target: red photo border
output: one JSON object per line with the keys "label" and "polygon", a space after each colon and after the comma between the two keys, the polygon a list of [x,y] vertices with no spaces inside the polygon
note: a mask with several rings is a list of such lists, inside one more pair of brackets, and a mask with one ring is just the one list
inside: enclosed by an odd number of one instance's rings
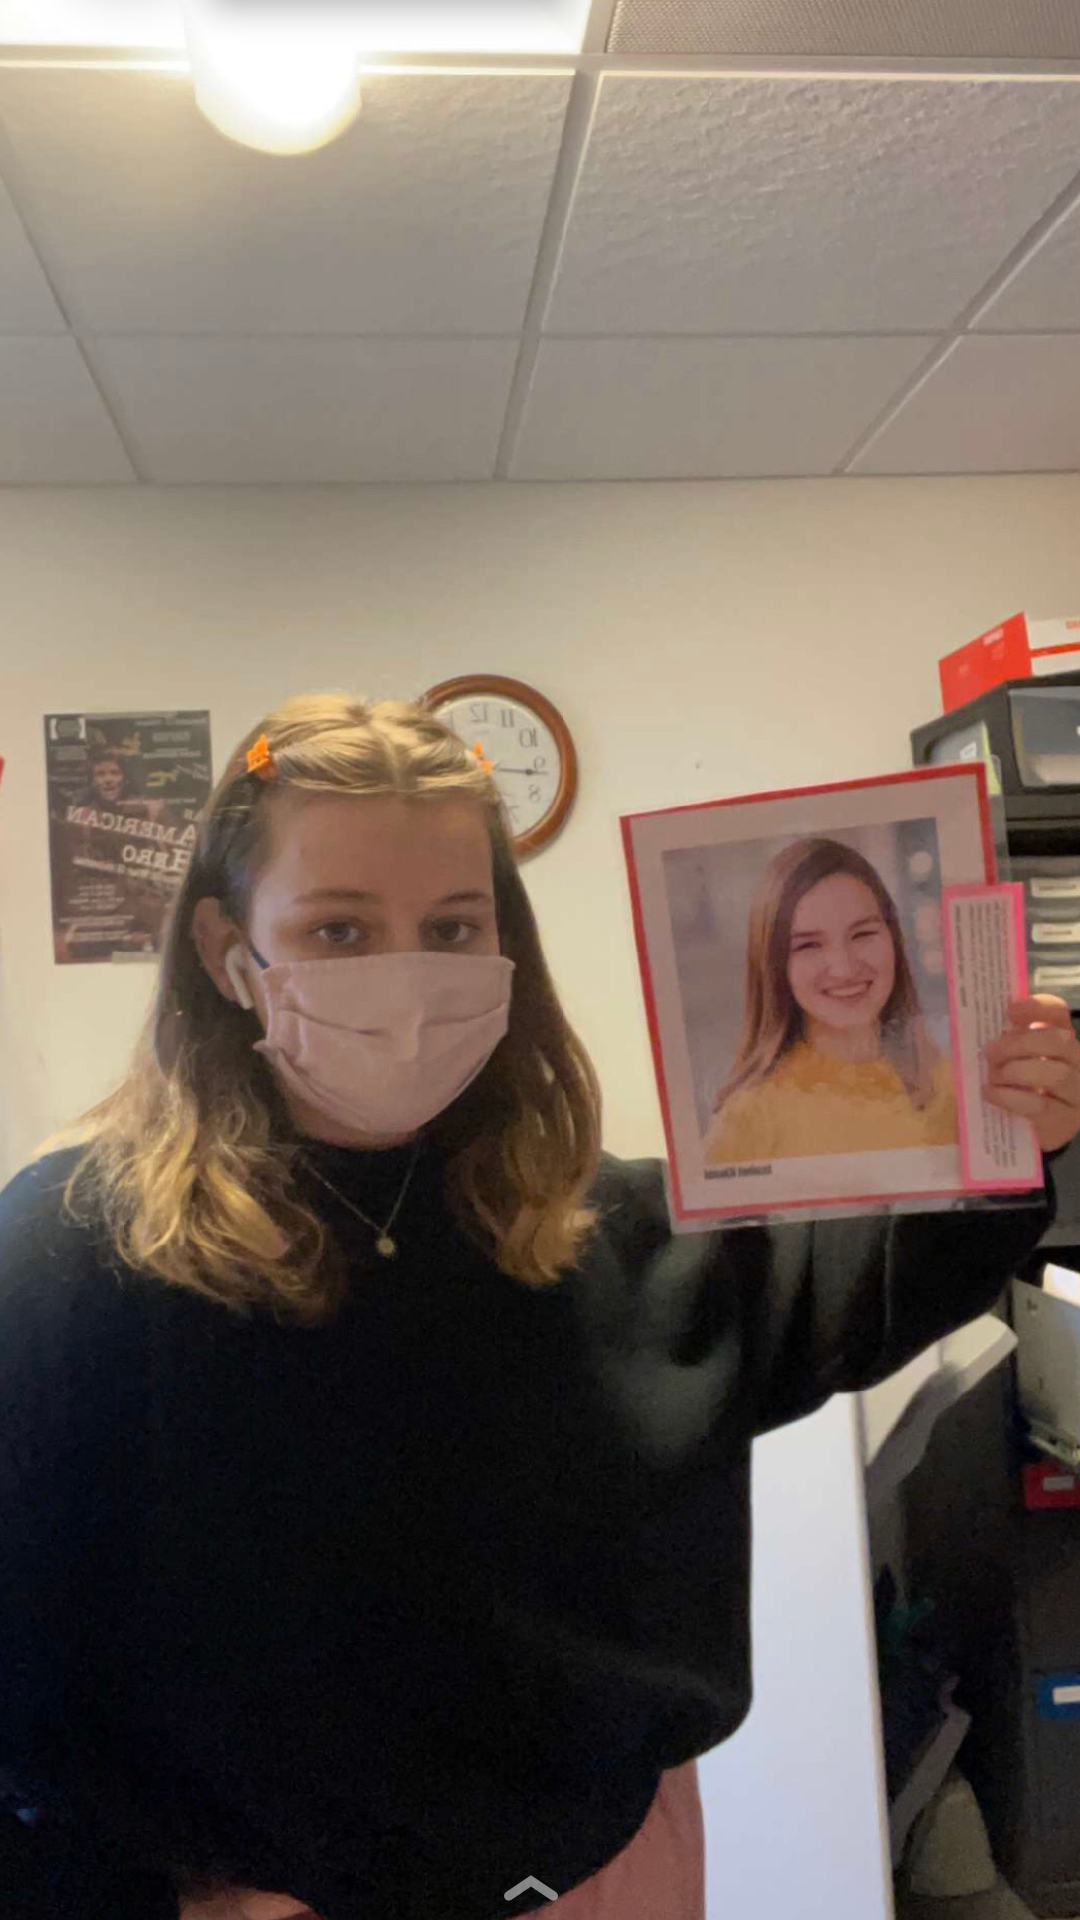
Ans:
{"label": "red photo border", "polygon": [[648,951],[632,830],[639,821],[784,799],[812,798],[823,795],[957,779],[975,779],[986,871],[982,884],[991,885],[996,881],[996,859],[985,765],[981,762],[914,769],[896,774],[728,797],[714,801],[696,802],[621,816],[620,823],[629,879],[634,933],[668,1157],[668,1175],[673,1214],[678,1222],[723,1220],[761,1213],[816,1214],[827,1208],[846,1206],[886,1206],[896,1200],[965,1198],[975,1190],[968,1186],[827,1197],[804,1201],[766,1201],[753,1209],[746,1205],[691,1208],[684,1204],[661,1042],[656,996]]}

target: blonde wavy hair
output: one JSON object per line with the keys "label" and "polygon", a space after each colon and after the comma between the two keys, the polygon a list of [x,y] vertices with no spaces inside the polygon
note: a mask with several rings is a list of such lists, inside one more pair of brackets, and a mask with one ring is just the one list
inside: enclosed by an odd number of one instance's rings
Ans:
{"label": "blonde wavy hair", "polygon": [[[444,1152],[449,1200],[463,1228],[510,1277],[537,1287],[551,1282],[575,1263],[593,1219],[584,1202],[599,1158],[600,1103],[595,1071],[560,1008],[517,866],[498,791],[488,772],[449,729],[423,707],[325,694],[293,698],[263,718],[238,747],[200,818],[197,845],[168,919],[155,999],[128,1072],[112,1093],[39,1150],[77,1141],[83,1145],[64,1192],[69,1213],[100,1223],[125,1265],[244,1313],[261,1304],[284,1320],[313,1326],[333,1316],[347,1285],[344,1255],[293,1179],[301,1149],[270,1067],[252,1046],[260,1031],[256,1015],[223,998],[200,963],[191,931],[196,902],[209,895],[243,928],[266,848],[272,811],[288,803],[289,790],[403,797],[424,805],[456,793],[474,796],[490,833],[500,948],[516,967],[508,1033],[479,1078],[430,1129]],[[265,734],[280,777],[265,783],[247,772],[246,752]]]}

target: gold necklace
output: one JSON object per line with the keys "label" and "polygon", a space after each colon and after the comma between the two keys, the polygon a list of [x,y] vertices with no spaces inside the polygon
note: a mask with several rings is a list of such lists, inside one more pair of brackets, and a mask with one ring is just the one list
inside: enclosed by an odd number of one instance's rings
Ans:
{"label": "gold necklace", "polygon": [[409,1189],[420,1155],[422,1141],[418,1141],[402,1185],[388,1219],[382,1226],[367,1215],[316,1168],[310,1160],[305,1158],[304,1163],[326,1189],[330,1192],[376,1235],[376,1251],[383,1259],[394,1259],[399,1249],[391,1231],[395,1224]]}

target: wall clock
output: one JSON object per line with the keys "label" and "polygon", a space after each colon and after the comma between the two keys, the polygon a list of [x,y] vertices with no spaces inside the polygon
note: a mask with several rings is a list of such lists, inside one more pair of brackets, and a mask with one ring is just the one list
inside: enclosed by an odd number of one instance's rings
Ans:
{"label": "wall clock", "polygon": [[577,789],[577,755],[568,727],[556,708],[543,696],[521,681],[480,673],[447,681],[431,689],[422,700],[473,750],[488,762],[505,804],[518,856],[530,855],[548,844],[561,829],[573,804]]}

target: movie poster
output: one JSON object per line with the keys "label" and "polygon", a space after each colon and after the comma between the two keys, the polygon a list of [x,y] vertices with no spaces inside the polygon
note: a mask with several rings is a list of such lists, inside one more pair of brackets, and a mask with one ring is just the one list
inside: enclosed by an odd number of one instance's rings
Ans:
{"label": "movie poster", "polygon": [[188,867],[196,836],[196,817],[211,792],[211,759],[208,711],[46,715],[45,730],[55,960],[62,965],[155,956],[159,952],[166,910]]}

